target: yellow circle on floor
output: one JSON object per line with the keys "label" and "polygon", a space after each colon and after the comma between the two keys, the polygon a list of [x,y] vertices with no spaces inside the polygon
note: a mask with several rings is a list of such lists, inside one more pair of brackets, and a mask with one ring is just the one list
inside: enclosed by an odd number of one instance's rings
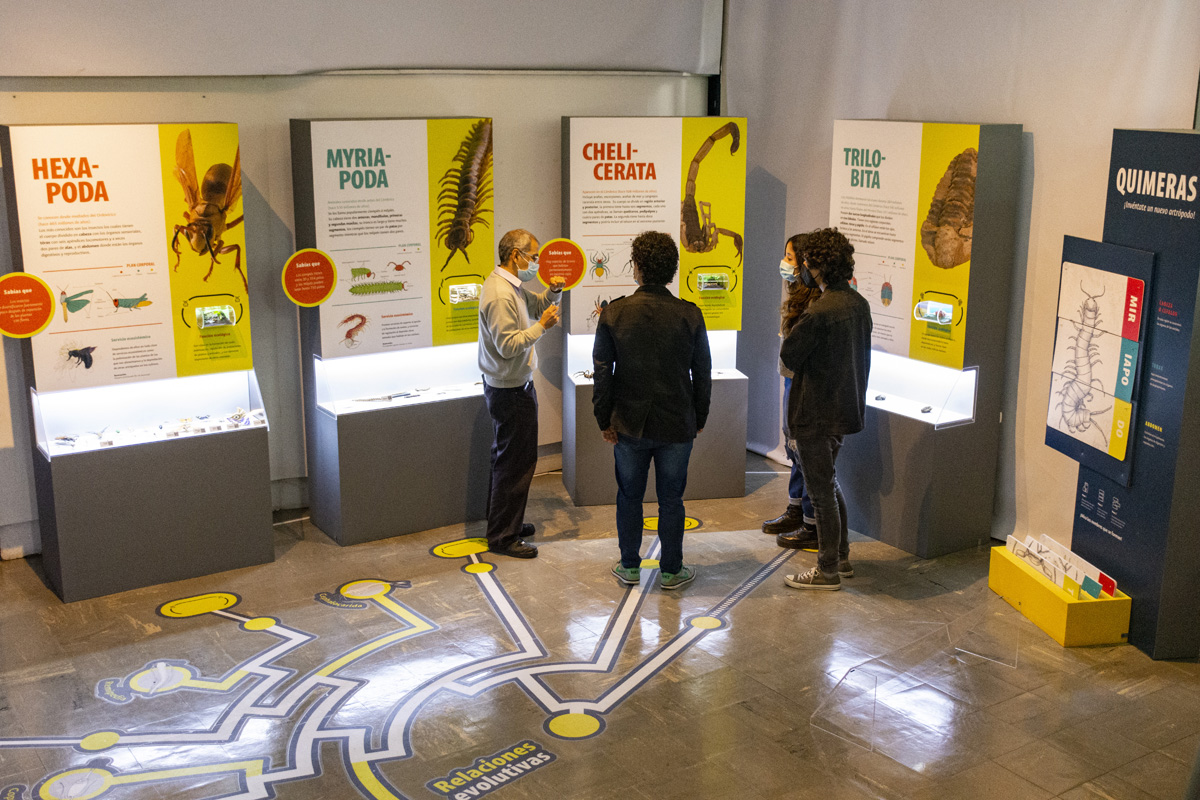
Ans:
{"label": "yellow circle on floor", "polygon": [[157,610],[160,615],[172,618],[185,618],[197,616],[233,607],[240,601],[240,597],[234,593],[216,592],[173,600],[161,605]]}
{"label": "yellow circle on floor", "polygon": [[[178,666],[161,664],[158,667],[142,671],[134,675],[129,681],[129,685],[133,690],[148,694],[166,691],[177,687],[184,681],[193,677],[189,671]],[[160,683],[156,680],[160,678],[164,678]]]}
{"label": "yellow circle on floor", "polygon": [[597,717],[590,714],[580,713],[567,713],[551,718],[547,724],[547,730],[554,735],[561,738],[570,739],[585,738],[593,735],[601,729],[601,720]]}
{"label": "yellow circle on floor", "polygon": [[391,589],[391,584],[378,580],[368,579],[354,581],[346,584],[339,588],[339,592],[342,596],[353,599],[370,599],[386,595]]}
{"label": "yellow circle on floor", "polygon": [[271,617],[264,616],[252,618],[243,623],[241,627],[245,630],[250,631],[260,631],[267,630],[278,624],[278,620]]}
{"label": "yellow circle on floor", "polygon": [[493,570],[494,566],[488,563],[473,563],[463,567],[463,571],[470,573],[477,574],[489,572]]}
{"label": "yellow circle on floor", "polygon": [[102,794],[112,787],[113,773],[100,768],[88,767],[63,772],[45,782],[37,795],[44,800],[89,800]]}
{"label": "yellow circle on floor", "polygon": [[659,560],[655,559],[643,559],[640,565],[641,568],[646,569],[655,569],[659,568],[660,564]]}
{"label": "yellow circle on floor", "polygon": [[432,554],[438,557],[450,559],[464,557],[489,551],[486,538],[466,538],[448,542],[438,545],[431,550]]}
{"label": "yellow circle on floor", "polygon": [[693,627],[710,630],[722,627],[724,623],[719,618],[708,616],[702,616],[691,619],[690,623]]}
{"label": "yellow circle on floor", "polygon": [[119,733],[112,731],[101,731],[89,735],[83,738],[79,743],[79,747],[84,750],[94,751],[107,749],[115,745],[119,742],[120,737]]}
{"label": "yellow circle on floor", "polygon": [[[699,519],[685,516],[684,521],[684,531],[699,529],[702,523]],[[645,517],[643,520],[643,526],[645,530],[658,531],[658,517]]]}

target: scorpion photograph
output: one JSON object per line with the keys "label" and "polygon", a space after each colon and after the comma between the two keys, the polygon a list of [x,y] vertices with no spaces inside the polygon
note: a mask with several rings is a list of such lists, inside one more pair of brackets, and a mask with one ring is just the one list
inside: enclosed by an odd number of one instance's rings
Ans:
{"label": "scorpion photograph", "polygon": [[737,123],[731,121],[714,131],[701,145],[692,159],[688,170],[684,198],[681,204],[681,239],[684,249],[690,253],[709,253],[716,249],[721,233],[731,238],[735,247],[739,266],[742,262],[743,238],[741,234],[730,229],[718,227],[712,218],[711,201],[696,201],[696,183],[701,163],[720,139],[731,136],[730,155],[736,153],[740,146],[741,133]]}

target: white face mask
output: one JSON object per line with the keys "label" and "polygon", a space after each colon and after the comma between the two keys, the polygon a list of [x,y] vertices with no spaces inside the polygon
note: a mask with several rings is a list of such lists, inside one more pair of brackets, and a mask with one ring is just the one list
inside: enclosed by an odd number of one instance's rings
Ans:
{"label": "white face mask", "polygon": [[780,260],[780,273],[784,280],[793,283],[798,279],[795,273],[796,268],[785,260]]}

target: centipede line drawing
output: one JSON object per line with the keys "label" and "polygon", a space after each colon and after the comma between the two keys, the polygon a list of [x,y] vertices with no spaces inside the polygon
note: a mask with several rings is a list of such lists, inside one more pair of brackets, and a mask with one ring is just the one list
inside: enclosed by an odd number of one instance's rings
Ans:
{"label": "centipede line drawing", "polygon": [[452,160],[452,165],[444,174],[440,183],[437,238],[450,252],[442,268],[443,272],[458,251],[470,263],[466,250],[473,240],[475,224],[491,227],[484,215],[492,213],[492,209],[484,204],[492,199],[492,120],[483,118],[473,125]]}
{"label": "centipede line drawing", "polygon": [[1108,439],[1106,434],[1093,418],[1111,410],[1112,404],[1104,408],[1095,408],[1099,403],[1095,392],[1108,393],[1103,382],[1093,376],[1093,368],[1101,364],[1098,345],[1093,342],[1097,334],[1104,335],[1103,331],[1096,330],[1101,320],[1098,298],[1104,295],[1104,290],[1096,294],[1088,293],[1081,281],[1080,288],[1086,298],[1080,304],[1078,312],[1079,322],[1070,321],[1075,329],[1075,335],[1068,338],[1069,345],[1066,349],[1072,356],[1062,370],[1064,384],[1057,394],[1058,402],[1055,408],[1060,411],[1059,423],[1070,433],[1077,436],[1094,430],[1107,446]]}

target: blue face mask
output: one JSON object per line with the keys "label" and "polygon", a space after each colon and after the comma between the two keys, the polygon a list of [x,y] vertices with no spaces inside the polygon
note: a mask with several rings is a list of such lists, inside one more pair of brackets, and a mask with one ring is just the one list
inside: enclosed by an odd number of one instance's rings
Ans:
{"label": "blue face mask", "polygon": [[800,272],[799,277],[804,286],[810,289],[814,289],[818,287],[818,283],[807,267],[802,266]]}
{"label": "blue face mask", "polygon": [[795,268],[785,260],[780,260],[780,273],[783,279],[790,283],[795,283],[798,279],[795,273]]}
{"label": "blue face mask", "polygon": [[531,280],[537,275],[538,270],[538,266],[536,262],[528,259],[531,258],[522,252],[521,251],[520,255],[530,261],[528,267],[525,269],[518,270],[517,275],[519,279],[523,282]]}

